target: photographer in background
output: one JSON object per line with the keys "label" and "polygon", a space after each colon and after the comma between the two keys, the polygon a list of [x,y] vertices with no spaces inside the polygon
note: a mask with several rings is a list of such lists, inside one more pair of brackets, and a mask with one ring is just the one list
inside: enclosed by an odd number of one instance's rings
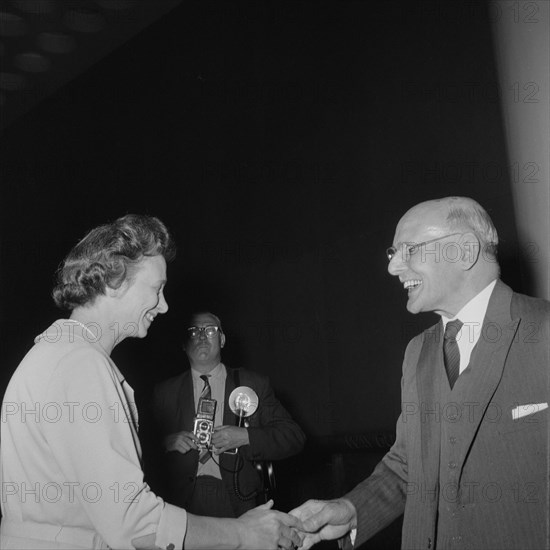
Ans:
{"label": "photographer in background", "polygon": [[[186,329],[184,346],[191,368],[180,375],[160,383],[154,391],[154,414],[163,434],[169,491],[167,497],[171,502],[185,507],[189,512],[217,517],[236,517],[255,506],[264,494],[264,481],[256,466],[256,462],[283,459],[302,451],[305,440],[304,434],[275,396],[267,378],[247,370],[227,368],[221,361],[221,350],[226,342],[219,317],[207,311],[193,315]],[[230,410],[229,397],[234,389],[241,386],[248,386],[259,396],[258,408],[247,420],[248,427],[238,425],[239,418]],[[212,421],[214,426],[209,448],[202,448],[195,426],[195,416],[203,410],[204,399],[217,401]]]}

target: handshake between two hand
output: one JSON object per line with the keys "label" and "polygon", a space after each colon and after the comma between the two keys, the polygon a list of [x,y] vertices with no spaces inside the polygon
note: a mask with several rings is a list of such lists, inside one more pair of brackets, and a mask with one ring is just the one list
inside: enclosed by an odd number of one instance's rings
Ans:
{"label": "handshake between two hand", "polygon": [[288,550],[299,548],[307,550],[322,540],[334,540],[345,536],[352,529],[356,527],[356,511],[352,503],[344,498],[330,501],[310,500],[286,514],[271,509],[273,502],[271,501],[244,514],[239,518],[251,532],[250,548],[284,548]]}

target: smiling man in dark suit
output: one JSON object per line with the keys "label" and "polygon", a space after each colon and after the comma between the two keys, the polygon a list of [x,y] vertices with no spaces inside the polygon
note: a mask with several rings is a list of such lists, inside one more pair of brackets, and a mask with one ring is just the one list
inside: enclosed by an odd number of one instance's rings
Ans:
{"label": "smiling man in dark suit", "polygon": [[[154,389],[154,410],[157,421],[163,432],[169,488],[169,500],[186,508],[189,512],[217,517],[236,517],[255,506],[264,493],[263,479],[255,465],[260,462],[283,459],[302,451],[305,439],[303,432],[276,398],[267,378],[249,370],[227,368],[221,361],[221,351],[227,341],[219,317],[209,312],[195,313],[186,329],[184,346],[191,368],[180,375],[163,382]],[[199,439],[194,432],[194,420],[201,395],[205,396],[207,391],[208,397],[216,400],[216,410],[210,452],[198,448]],[[259,399],[257,411],[247,418],[247,426],[238,426],[238,417],[230,410],[229,397],[232,391],[239,386],[253,388]]]}
{"label": "smiling man in dark suit", "polygon": [[368,478],[341,499],[330,501],[308,501],[291,513],[305,521],[304,549],[322,540],[349,536],[357,547],[403,513],[402,549],[544,549],[549,547],[548,416],[550,369],[549,352],[550,302],[515,293],[501,281],[496,254],[498,242],[497,231],[485,210],[474,200],[457,196],[423,202],[409,210],[399,221],[392,246],[387,251],[390,274],[398,278],[408,295],[407,308],[411,313],[434,312],[442,317],[438,323],[411,340],[405,352],[402,382],[402,410],[396,426],[396,442]]}

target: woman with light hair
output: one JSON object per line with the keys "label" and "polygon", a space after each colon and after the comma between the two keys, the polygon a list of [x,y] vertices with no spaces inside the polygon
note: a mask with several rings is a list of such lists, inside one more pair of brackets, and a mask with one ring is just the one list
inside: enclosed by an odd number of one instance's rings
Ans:
{"label": "woman with light hair", "polygon": [[169,310],[163,292],[167,281],[167,262],[174,257],[175,250],[170,234],[162,222],[155,217],[127,215],[111,223],[92,229],[69,253],[58,272],[58,283],[53,292],[55,304],[71,312],[68,317],[59,319],[40,335],[13,375],[5,394],[2,409],[0,472],[2,487],[2,522],[0,526],[1,549],[154,548],[203,548],[288,548],[301,541],[292,527],[300,525],[296,519],[271,509],[272,502],[254,509],[236,519],[217,519],[192,515],[155,495],[144,481],[141,465],[141,449],[137,433],[138,421],[132,390],[110,356],[115,346],[128,337],[144,338],[157,317]]}

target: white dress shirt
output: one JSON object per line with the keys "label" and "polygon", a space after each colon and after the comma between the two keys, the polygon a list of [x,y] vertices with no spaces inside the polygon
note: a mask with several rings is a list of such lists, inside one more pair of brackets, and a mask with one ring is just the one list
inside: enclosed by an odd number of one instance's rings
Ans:
{"label": "white dress shirt", "polygon": [[459,373],[463,372],[469,364],[472,352],[480,337],[483,323],[491,295],[496,284],[496,278],[465,305],[463,307],[456,316],[451,319],[442,316],[444,330],[448,322],[458,319],[463,323],[463,325],[456,338],[460,354],[460,366]]}

